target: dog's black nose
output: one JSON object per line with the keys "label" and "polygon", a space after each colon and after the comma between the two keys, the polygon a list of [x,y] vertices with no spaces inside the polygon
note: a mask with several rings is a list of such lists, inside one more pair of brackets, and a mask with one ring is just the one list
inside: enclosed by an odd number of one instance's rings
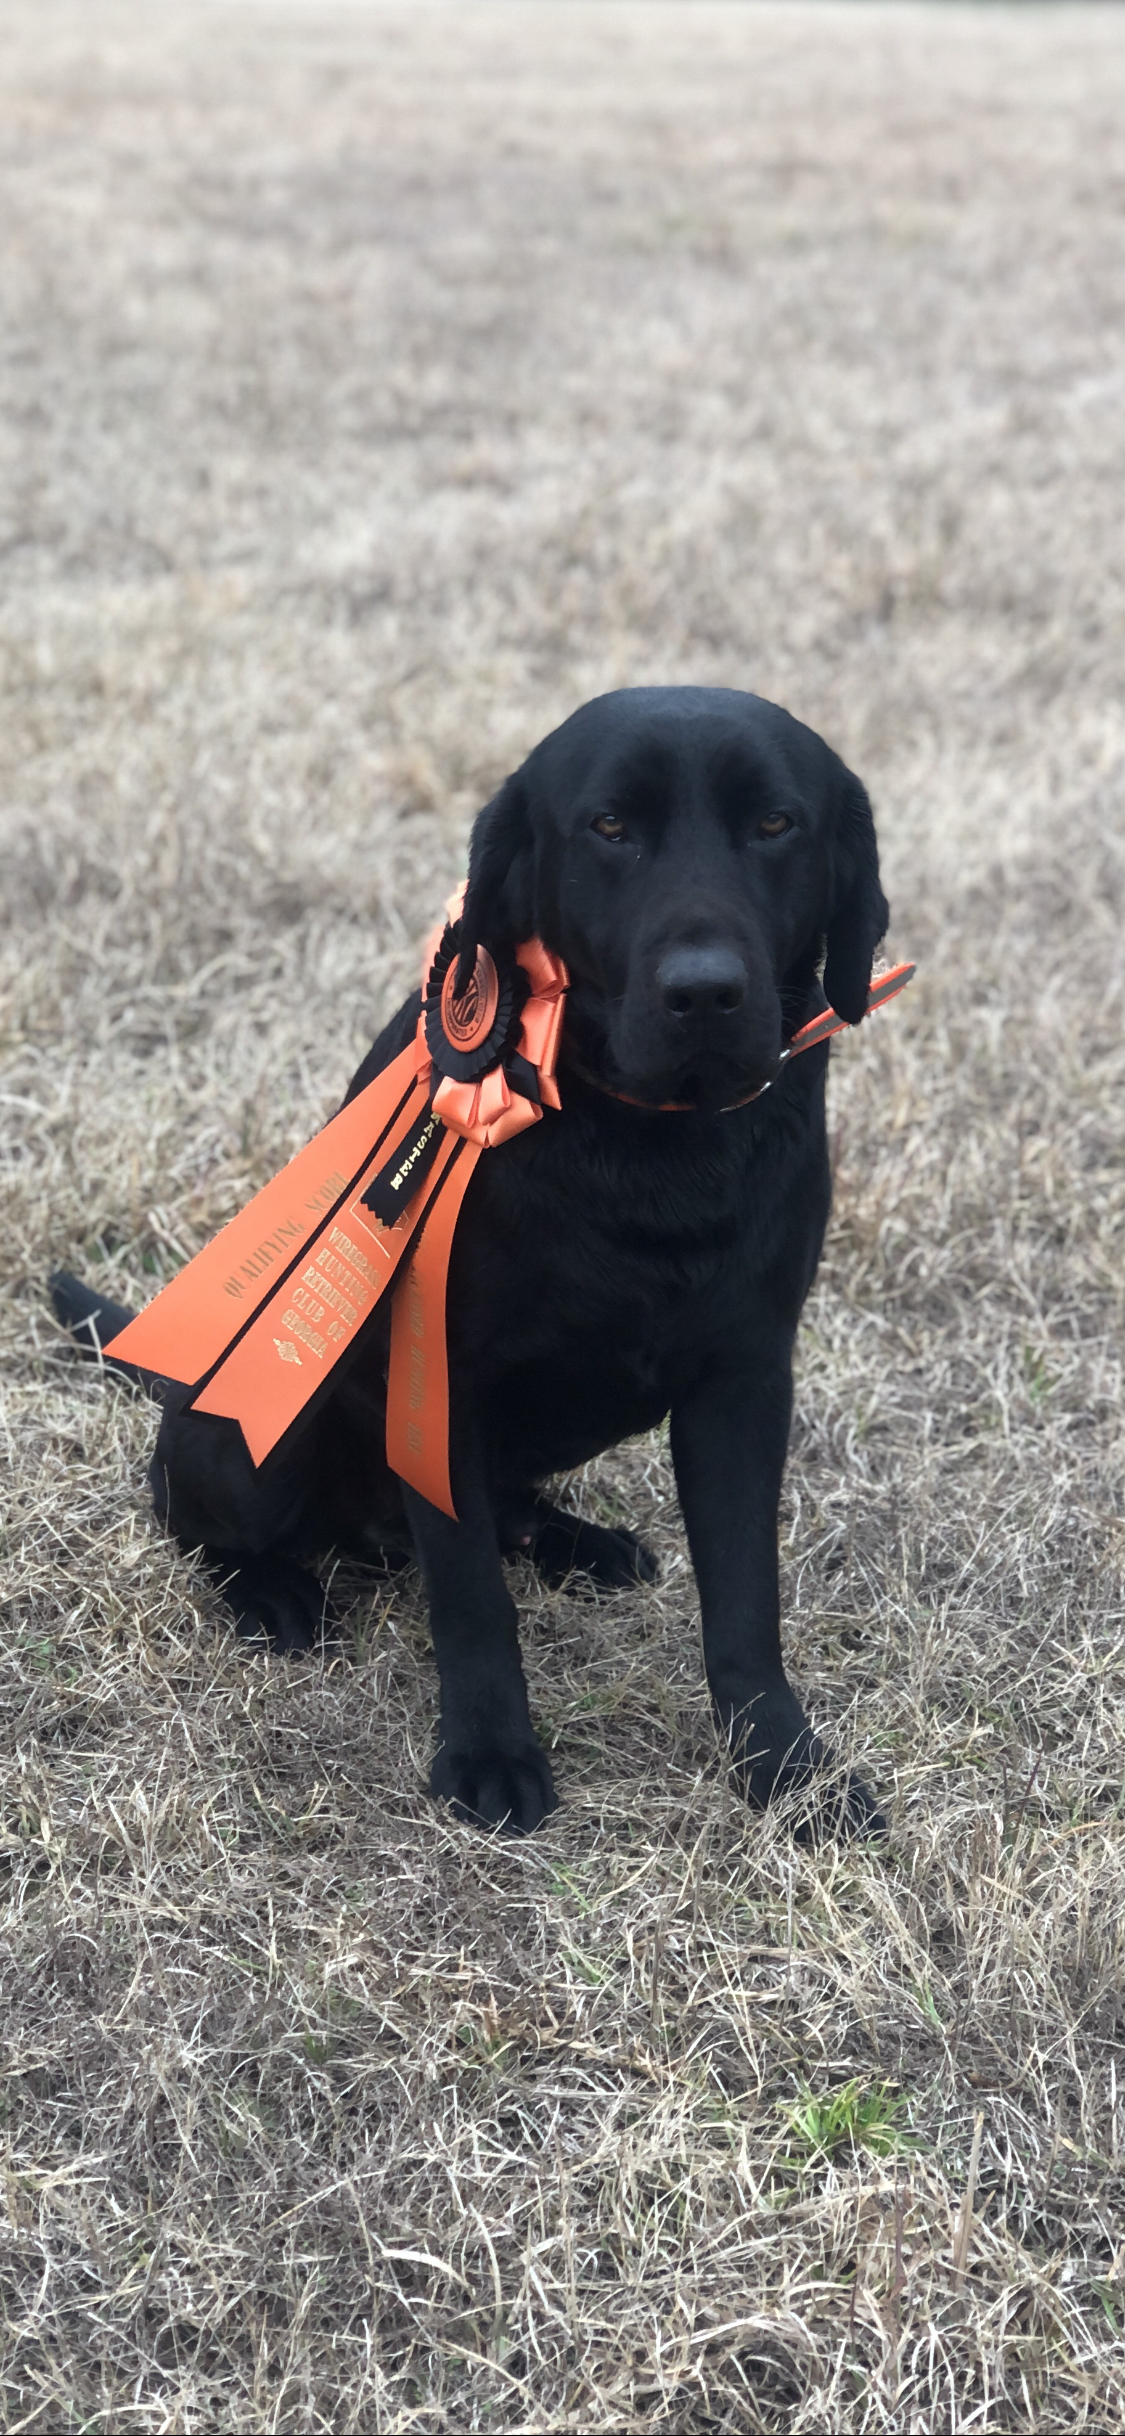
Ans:
{"label": "dog's black nose", "polygon": [[736,1013],[744,1004],[747,977],[743,962],[733,949],[716,945],[677,948],[664,957],[657,969],[656,980],[663,1006],[669,1014],[679,1018],[706,1019]]}

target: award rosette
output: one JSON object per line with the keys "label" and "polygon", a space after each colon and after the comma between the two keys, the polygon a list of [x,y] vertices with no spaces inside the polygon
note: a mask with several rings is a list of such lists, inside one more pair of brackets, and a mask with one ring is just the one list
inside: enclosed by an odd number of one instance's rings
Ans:
{"label": "award rosette", "polygon": [[423,1496],[455,1518],[449,1475],[445,1294],[450,1248],[465,1192],[479,1156],[560,1107],[555,1076],[567,983],[566,966],[536,939],[502,951],[479,946],[468,978],[459,988],[461,890],[426,952],[422,1007],[413,1040],[111,1342],[112,1355],[191,1387],[186,1407],[237,1421],[256,1465],[302,1417],[355,1342],[379,1300],[393,1294],[386,1449],[391,1467]]}

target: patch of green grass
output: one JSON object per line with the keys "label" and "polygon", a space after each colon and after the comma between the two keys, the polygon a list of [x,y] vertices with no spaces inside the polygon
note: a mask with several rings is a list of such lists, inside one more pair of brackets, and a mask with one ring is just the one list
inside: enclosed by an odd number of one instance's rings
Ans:
{"label": "patch of green grass", "polygon": [[1040,1409],[1053,1391],[1054,1382],[1042,1353],[1026,1343],[1022,1350],[1023,1373],[1029,1399],[1034,1409]]}
{"label": "patch of green grass", "polygon": [[568,1945],[562,1948],[563,1959],[570,1963],[581,1979],[589,1986],[596,1987],[603,1985],[609,1975],[606,1969],[592,1957],[573,1946]]}
{"label": "patch of green grass", "polygon": [[1091,2288],[1101,2305],[1112,2337],[1116,2341],[1120,2340],[1122,2332],[1122,2323],[1119,2314],[1121,2296],[1119,2288],[1105,2280],[1093,2284]]}
{"label": "patch of green grass", "polygon": [[17,1645],[29,1667],[36,1673],[45,1673],[50,1671],[54,1657],[55,1645],[51,1639],[34,1634],[19,1636]]}
{"label": "patch of green grass", "polygon": [[790,2137],[789,2160],[803,2168],[836,2158],[843,2151],[886,2155],[903,2146],[910,2137],[901,2120],[906,2101],[885,2082],[867,2087],[857,2078],[833,2090],[820,2094],[804,2083],[795,2101],[782,2101],[782,2110]]}
{"label": "patch of green grass", "polygon": [[928,1981],[915,1981],[913,1985],[915,1998],[920,2010],[929,2023],[938,2031],[944,2035],[945,2024],[932,1990]]}
{"label": "patch of green grass", "polygon": [[580,1914],[585,1915],[595,1908],[583,1890],[575,1871],[558,1866],[546,1871],[546,1882],[553,1890],[575,1904]]}

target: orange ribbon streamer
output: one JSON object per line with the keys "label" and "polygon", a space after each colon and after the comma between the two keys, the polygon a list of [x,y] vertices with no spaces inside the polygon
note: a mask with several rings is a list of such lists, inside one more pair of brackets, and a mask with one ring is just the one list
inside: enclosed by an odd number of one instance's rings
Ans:
{"label": "orange ribbon streamer", "polygon": [[483,1146],[465,1139],[450,1181],[425,1225],[393,1303],[385,1446],[389,1467],[439,1509],[456,1520],[449,1465],[449,1403],[446,1313],[446,1293],[450,1253],[464,1195]]}
{"label": "orange ribbon streamer", "polygon": [[[339,1113],[161,1292],[114,1341],[114,1356],[189,1385],[207,1381],[268,1309],[276,1404],[268,1413],[264,1434],[252,1424],[246,1436],[258,1463],[309,1395],[323,1363],[334,1363],[377,1298],[406,1243],[378,1245],[368,1239],[371,1217],[365,1212],[361,1242],[353,1245],[343,1206],[355,1198],[398,1118],[421,1110],[426,1098],[417,1081],[417,1048],[412,1042],[380,1076]],[[324,1308],[323,1321],[311,1315],[313,1287],[304,1272],[313,1266],[332,1290],[332,1301],[315,1295]],[[294,1313],[288,1335],[281,1333],[280,1314]],[[311,1255],[323,1249],[326,1255],[322,1271]]]}
{"label": "orange ribbon streamer", "polygon": [[[473,1083],[435,1076],[422,1010],[414,1040],[281,1171],[112,1342],[112,1356],[192,1386],[191,1408],[238,1421],[254,1464],[261,1464],[323,1386],[388,1288],[393,1291],[386,1444],[391,1467],[455,1520],[449,1477],[445,1285],[452,1239],[463,1198],[480,1153],[540,1120],[544,1108],[561,1106],[554,1077],[568,976],[562,962],[533,939],[514,951],[530,991],[520,1017],[517,1054],[534,1072],[539,1104],[512,1088],[499,1063]],[[441,1145],[421,1184],[392,1224],[383,1224],[364,1200],[374,1177],[412,1144],[429,1107],[440,1118]],[[444,931],[440,926],[426,950],[424,983]],[[461,890],[448,904],[450,923],[460,918]]]}

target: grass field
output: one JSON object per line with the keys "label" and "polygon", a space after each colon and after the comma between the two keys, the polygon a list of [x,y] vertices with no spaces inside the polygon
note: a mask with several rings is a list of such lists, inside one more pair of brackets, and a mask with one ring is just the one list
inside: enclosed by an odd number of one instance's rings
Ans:
{"label": "grass field", "polygon": [[[0,58],[2,215],[2,1388],[5,1459],[2,2406],[7,2431],[729,2431],[1125,2429],[1125,1614],[1122,1601],[1123,618],[1125,47],[1117,9],[744,5],[233,6],[8,0]],[[328,1115],[463,863],[468,821],[502,774],[581,698],[620,683],[683,679],[753,687],[822,729],[873,789],[899,953],[923,968],[908,999],[833,1057],[837,1212],[805,1329],[783,1523],[788,1653],[814,1714],[890,1802],[891,1848],[804,1853],[728,1789],[705,1702],[693,1589],[662,1441],[631,1445],[569,1486],[590,1513],[630,1516],[660,1548],[659,1590],[590,1603],[517,1577],[533,1701],[564,1799],[526,1846],[474,1836],[426,1798],[436,1685],[414,1581],[334,1577],[342,1635],[294,1664],[245,1654],[206,1581],[153,1531],[144,1488],[151,1410],[71,1357],[46,1309],[44,1276],[60,1260],[124,1299],[144,1298]]]}

